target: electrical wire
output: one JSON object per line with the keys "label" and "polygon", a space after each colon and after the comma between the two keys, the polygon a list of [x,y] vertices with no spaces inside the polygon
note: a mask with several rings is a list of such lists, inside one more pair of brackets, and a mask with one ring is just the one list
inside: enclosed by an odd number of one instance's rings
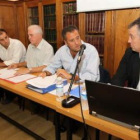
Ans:
{"label": "electrical wire", "polygon": [[[80,82],[78,82],[79,96],[80,100],[80,104],[81,114],[84,126],[84,130],[85,129],[90,140],[92,140],[88,130],[87,126],[85,122],[85,119],[83,113],[81,100],[81,96],[80,92],[81,94]],[[79,76],[79,65],[78,67],[78,78]]]}

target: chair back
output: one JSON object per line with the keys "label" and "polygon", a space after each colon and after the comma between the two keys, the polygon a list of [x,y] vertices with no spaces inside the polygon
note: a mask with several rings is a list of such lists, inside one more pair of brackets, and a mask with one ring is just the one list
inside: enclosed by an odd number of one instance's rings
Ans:
{"label": "chair back", "polygon": [[99,65],[100,77],[100,78],[99,82],[106,83],[110,83],[111,80],[109,72],[101,65]]}

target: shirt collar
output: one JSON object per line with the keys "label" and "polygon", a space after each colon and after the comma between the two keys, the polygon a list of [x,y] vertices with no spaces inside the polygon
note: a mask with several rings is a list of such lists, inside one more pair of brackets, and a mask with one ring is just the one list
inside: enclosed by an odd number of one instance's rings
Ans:
{"label": "shirt collar", "polygon": [[43,42],[43,38],[38,45],[37,47],[31,44],[33,48],[35,48],[41,50]]}

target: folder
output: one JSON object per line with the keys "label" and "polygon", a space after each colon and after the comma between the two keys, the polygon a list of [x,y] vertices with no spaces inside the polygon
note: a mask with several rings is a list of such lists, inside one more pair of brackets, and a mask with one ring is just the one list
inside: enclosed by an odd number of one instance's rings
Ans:
{"label": "folder", "polygon": [[[28,84],[26,87],[30,89],[39,93],[40,93],[44,94],[56,89],[56,84],[53,84],[45,88],[39,88],[32,85]],[[64,87],[67,83],[67,80],[66,80],[64,81],[63,82]]]}
{"label": "folder", "polygon": [[77,86],[77,87],[71,90],[70,93],[70,97],[71,95],[76,97],[79,98],[80,98],[80,93],[82,89],[81,85],[80,87],[80,91],[79,88],[79,86]]}

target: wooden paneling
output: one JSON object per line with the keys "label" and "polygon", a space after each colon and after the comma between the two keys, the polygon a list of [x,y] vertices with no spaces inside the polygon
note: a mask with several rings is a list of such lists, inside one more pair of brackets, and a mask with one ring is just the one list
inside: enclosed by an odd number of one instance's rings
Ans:
{"label": "wooden paneling", "polygon": [[29,7],[33,7],[37,6],[40,1],[41,0],[28,0],[26,3],[27,6]]}
{"label": "wooden paneling", "polygon": [[81,39],[85,41],[85,13],[79,13],[79,31],[81,38]]}
{"label": "wooden paneling", "polygon": [[45,5],[49,5],[57,3],[56,2],[56,0],[49,0],[45,1],[47,0],[42,0],[42,4]]}
{"label": "wooden paneling", "polygon": [[63,27],[63,13],[62,15],[63,11],[62,12],[63,6],[61,0],[55,0],[57,1],[56,4],[56,19],[57,23],[56,21],[57,33],[57,48],[60,48],[62,46],[63,42],[62,35],[61,34]]}
{"label": "wooden paneling", "polygon": [[17,31],[18,35],[18,39],[27,47],[27,31],[26,24],[25,20],[26,22],[25,15],[24,3],[20,3],[22,4],[17,4],[17,25],[18,33]]}
{"label": "wooden paneling", "polygon": [[12,38],[17,38],[16,18],[16,12],[15,5],[10,3],[8,3],[0,2],[0,28],[4,28],[8,33],[8,35]]}
{"label": "wooden paneling", "polygon": [[105,40],[104,55],[104,66],[110,73],[112,76],[112,73],[114,65],[114,36],[115,28],[114,24],[115,22],[114,20],[115,12],[111,11],[107,11],[105,14]]}

